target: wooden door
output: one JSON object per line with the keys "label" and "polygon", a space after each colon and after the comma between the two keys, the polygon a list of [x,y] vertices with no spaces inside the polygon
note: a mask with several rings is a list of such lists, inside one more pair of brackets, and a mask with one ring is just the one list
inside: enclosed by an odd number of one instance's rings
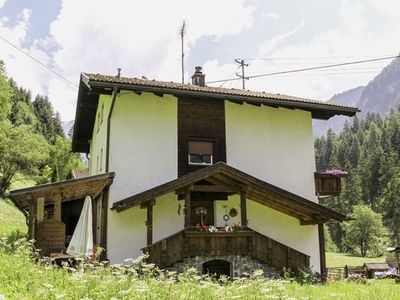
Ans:
{"label": "wooden door", "polygon": [[214,201],[210,200],[193,200],[191,203],[191,221],[192,225],[201,224],[201,216],[198,212],[200,208],[204,208],[207,210],[207,214],[203,217],[203,221],[204,225],[214,225]]}

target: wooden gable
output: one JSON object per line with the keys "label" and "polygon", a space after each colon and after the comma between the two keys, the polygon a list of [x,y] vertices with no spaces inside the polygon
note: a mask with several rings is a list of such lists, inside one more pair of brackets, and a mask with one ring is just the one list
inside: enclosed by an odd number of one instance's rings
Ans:
{"label": "wooden gable", "polygon": [[[189,192],[221,192],[229,194],[234,194],[246,191],[248,199],[249,199],[283,213],[299,219],[302,225],[306,225],[329,222],[330,221],[343,221],[346,217],[338,213],[323,206],[256,178],[221,162],[212,166],[198,170],[166,183],[114,203],[112,209],[119,212],[150,201],[168,193],[185,194]],[[199,184],[205,181],[209,184]]]}

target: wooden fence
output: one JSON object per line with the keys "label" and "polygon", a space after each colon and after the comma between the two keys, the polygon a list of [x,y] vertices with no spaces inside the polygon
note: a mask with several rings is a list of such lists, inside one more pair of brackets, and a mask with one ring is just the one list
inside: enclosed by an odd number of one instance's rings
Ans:
{"label": "wooden fence", "polygon": [[335,281],[342,280],[348,277],[349,275],[354,274],[358,274],[365,275],[365,269],[361,266],[347,266],[343,267],[339,267],[327,268],[327,281]]}

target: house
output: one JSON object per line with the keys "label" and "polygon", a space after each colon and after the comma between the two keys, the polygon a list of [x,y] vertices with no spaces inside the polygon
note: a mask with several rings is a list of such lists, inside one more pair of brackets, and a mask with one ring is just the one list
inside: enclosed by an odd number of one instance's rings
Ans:
{"label": "house", "polygon": [[[139,256],[145,251],[149,255],[148,260],[162,267],[171,267],[181,264],[192,265],[204,272],[208,271],[237,276],[254,266],[268,266],[280,270],[285,267],[310,266],[314,271],[325,272],[323,223],[344,221],[345,216],[320,205],[316,194],[314,177],[315,165],[311,119],[327,119],[336,115],[354,116],[358,109],[291,96],[206,86],[201,68],[197,67],[190,85],[143,79],[82,73],[80,82],[72,146],[74,152],[89,153],[89,177],[11,192],[11,196],[28,215],[31,237],[39,235],[39,226],[45,222],[43,210],[54,208],[55,218],[48,219],[47,223],[68,224],[73,227],[68,215],[60,216],[69,203],[81,202],[84,194],[94,198],[95,242],[106,249],[106,257],[112,263],[122,262],[125,258]],[[54,243],[47,241],[48,247],[53,249]]]}

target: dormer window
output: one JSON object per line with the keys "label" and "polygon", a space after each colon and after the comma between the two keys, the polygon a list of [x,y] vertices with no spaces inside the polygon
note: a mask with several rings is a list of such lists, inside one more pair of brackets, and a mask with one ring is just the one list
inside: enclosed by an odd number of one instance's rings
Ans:
{"label": "dormer window", "polygon": [[212,165],[213,163],[213,142],[211,141],[207,141],[191,140],[190,142],[189,140],[188,151],[188,159],[189,165]]}

